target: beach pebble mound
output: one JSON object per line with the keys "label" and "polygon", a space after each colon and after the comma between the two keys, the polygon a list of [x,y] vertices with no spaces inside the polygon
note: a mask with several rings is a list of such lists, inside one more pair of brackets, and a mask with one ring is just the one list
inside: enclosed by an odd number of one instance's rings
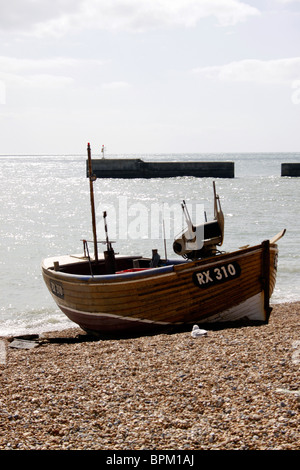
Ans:
{"label": "beach pebble mound", "polygon": [[172,334],[161,334],[136,338],[104,340],[84,338],[84,332],[78,328],[65,331],[45,334],[37,348],[11,348],[11,338],[2,338],[6,346],[6,362],[0,365],[0,450],[39,450],[152,450],[299,450],[299,428],[300,387],[299,382],[300,352],[299,318],[300,306],[299,302],[291,304],[275,304],[268,325],[210,330],[196,339],[191,335],[192,325],[190,331]]}

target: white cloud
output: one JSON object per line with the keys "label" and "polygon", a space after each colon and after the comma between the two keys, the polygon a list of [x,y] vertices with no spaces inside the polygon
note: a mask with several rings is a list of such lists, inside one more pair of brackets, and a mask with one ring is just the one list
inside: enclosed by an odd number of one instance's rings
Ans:
{"label": "white cloud", "polygon": [[105,62],[97,59],[77,59],[62,57],[57,57],[45,59],[25,59],[14,57],[0,56],[0,69],[11,72],[31,71],[38,70],[58,69],[68,67],[81,67],[88,64],[93,65],[101,66],[105,64]]}
{"label": "white cloud", "polygon": [[115,31],[122,31],[141,32],[157,28],[168,27],[194,27],[202,18],[215,17],[219,25],[224,26],[234,25],[251,17],[259,15],[259,11],[255,8],[240,0],[44,0],[40,2],[36,0],[10,0],[10,2],[2,3],[0,7],[0,29],[10,31],[17,31],[29,34],[43,35],[50,34],[64,34],[71,30],[89,29],[94,28]]}
{"label": "white cloud", "polygon": [[74,82],[74,79],[71,77],[60,76],[56,76],[48,74],[36,74],[34,75],[29,75],[25,77],[18,77],[18,81],[24,86],[28,86],[32,88],[47,88],[45,89],[54,88],[59,88],[68,86]]}
{"label": "white cloud", "polygon": [[5,83],[6,88],[13,86],[19,89],[24,88],[30,88],[36,91],[39,89],[54,89],[63,88],[71,85],[74,81],[73,77],[63,76],[57,76],[49,74],[32,74],[22,75],[0,72],[0,78],[3,83]]}
{"label": "white cloud", "polygon": [[277,2],[285,4],[294,3],[300,3],[300,0],[277,0]]}
{"label": "white cloud", "polygon": [[99,67],[103,66],[104,62],[100,60],[88,59],[76,59],[59,57],[46,59],[24,59],[13,57],[0,56],[0,79],[6,84],[16,85],[20,87],[58,88],[68,86],[75,81],[76,71],[84,70],[88,66],[92,66]]}
{"label": "white cloud", "polygon": [[114,90],[128,88],[129,86],[130,85],[126,82],[122,81],[112,81],[114,82],[104,83],[102,84],[102,88],[108,90]]}
{"label": "white cloud", "polygon": [[8,2],[0,2],[0,29],[5,31],[9,30],[16,31],[28,31],[36,25],[43,22],[47,22],[55,18],[59,18],[63,12],[70,11],[77,8],[83,0],[41,0],[43,1],[35,0],[11,0]]}
{"label": "white cloud", "polygon": [[268,83],[291,83],[291,81],[300,78],[300,57],[293,57],[295,58],[290,58],[274,60],[265,60],[267,61],[251,59],[233,62],[220,66],[201,67],[193,69],[193,72],[203,77],[224,81],[245,82]]}
{"label": "white cloud", "polygon": [[0,105],[6,103],[6,85],[4,81],[2,80],[0,80]]}

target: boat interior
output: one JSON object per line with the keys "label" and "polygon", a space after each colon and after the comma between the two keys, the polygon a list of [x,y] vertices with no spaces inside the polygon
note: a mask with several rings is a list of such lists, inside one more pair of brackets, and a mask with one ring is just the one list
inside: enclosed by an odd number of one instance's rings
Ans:
{"label": "boat interior", "polygon": [[148,258],[140,256],[114,256],[104,251],[104,258],[99,259],[97,262],[84,256],[80,257],[78,256],[68,257],[68,260],[60,260],[59,258],[51,264],[48,269],[68,274],[81,275],[96,275],[119,274],[142,271],[144,270],[186,263],[187,261],[183,259],[173,259],[171,260],[161,259],[157,253],[152,258]]}

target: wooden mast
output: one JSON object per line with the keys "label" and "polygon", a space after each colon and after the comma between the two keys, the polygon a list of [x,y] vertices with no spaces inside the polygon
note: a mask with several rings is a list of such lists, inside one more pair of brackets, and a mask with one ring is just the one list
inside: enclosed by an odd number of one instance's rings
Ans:
{"label": "wooden mast", "polygon": [[87,147],[88,159],[88,167],[89,171],[88,173],[90,184],[90,196],[91,206],[92,220],[93,234],[94,248],[94,252],[95,262],[98,263],[98,251],[97,242],[96,223],[95,208],[94,201],[93,182],[96,178],[94,177],[92,173],[92,169],[91,152],[90,144],[89,142]]}

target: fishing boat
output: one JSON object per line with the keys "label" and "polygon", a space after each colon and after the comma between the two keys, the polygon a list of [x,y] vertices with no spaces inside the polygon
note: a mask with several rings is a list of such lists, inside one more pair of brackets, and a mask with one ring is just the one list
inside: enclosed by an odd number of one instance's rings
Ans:
{"label": "fishing boat", "polygon": [[87,241],[83,240],[83,254],[57,256],[45,259],[42,263],[42,274],[49,291],[60,310],[72,321],[89,333],[107,336],[155,333],[168,329],[187,327],[197,324],[241,323],[246,324],[267,323],[271,312],[270,299],[275,286],[277,270],[278,250],[277,241],[285,234],[285,229],[272,238],[254,246],[244,246],[232,252],[221,251],[224,237],[224,216],[214,182],[214,219],[197,226],[193,225],[184,200],[181,206],[187,222],[187,228],[174,240],[173,249],[177,256],[173,259],[161,258],[155,249],[150,257],[139,254],[135,256],[116,255],[108,235],[105,211],[103,215],[106,229],[105,251],[99,256],[95,214],[93,186],[95,179],[92,173],[91,152],[90,144],[87,145],[88,161],[94,253],[90,255]]}

